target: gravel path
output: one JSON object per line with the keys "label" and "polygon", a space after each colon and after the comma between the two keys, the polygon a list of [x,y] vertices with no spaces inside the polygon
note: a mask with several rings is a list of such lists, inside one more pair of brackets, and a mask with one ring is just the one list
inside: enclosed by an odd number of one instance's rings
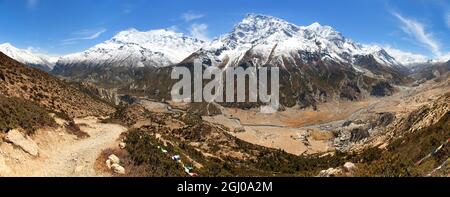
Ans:
{"label": "gravel path", "polygon": [[77,140],[65,145],[59,147],[48,156],[48,158],[43,161],[43,165],[44,169],[36,174],[36,176],[56,177],[79,176],[85,177],[86,176],[108,176],[103,174],[98,174],[94,169],[95,162],[102,150],[112,147],[117,146],[117,140],[120,136],[120,134],[126,131],[126,128],[120,125],[112,124],[105,124],[99,123],[94,119],[78,119],[75,123],[87,125],[82,127],[82,130],[90,134],[89,138]]}

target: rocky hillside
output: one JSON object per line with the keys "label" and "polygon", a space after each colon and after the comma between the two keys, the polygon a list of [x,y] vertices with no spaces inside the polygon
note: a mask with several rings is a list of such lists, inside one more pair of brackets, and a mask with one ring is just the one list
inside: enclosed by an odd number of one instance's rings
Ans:
{"label": "rocky hillside", "polygon": [[36,130],[43,127],[48,126],[55,126],[56,124],[53,118],[49,115],[49,111],[42,107],[32,102],[28,101],[18,98],[8,98],[0,94],[0,133],[5,133],[13,129],[20,128],[24,129],[28,134],[32,133]]}
{"label": "rocky hillside", "polygon": [[78,90],[74,87],[42,71],[33,68],[27,67],[20,63],[1,53],[0,54],[0,94],[1,94],[7,97],[17,97],[25,100],[34,102],[52,111],[57,112],[64,113],[71,117],[88,116],[104,116],[114,112],[114,108],[104,102]]}
{"label": "rocky hillside", "polygon": [[419,64],[415,65],[412,69],[413,73],[412,77],[417,80],[417,84],[419,84],[427,80],[433,79],[441,77],[441,75],[445,75],[449,70],[450,72],[450,61],[448,61],[444,63],[427,63]]}
{"label": "rocky hillside", "polygon": [[[448,101],[450,100],[450,94],[448,93],[436,100],[414,111],[405,117],[398,120],[386,128],[387,132],[384,136],[385,138],[384,145],[366,149],[362,152],[358,152],[361,168],[357,174],[360,176],[449,176],[450,156],[450,105]],[[355,162],[358,159],[354,158]]]}
{"label": "rocky hillside", "polygon": [[[188,112],[159,113],[148,111],[140,105],[132,105],[118,111],[112,121],[118,121],[126,124],[132,129],[121,138],[126,146],[125,150],[117,149],[106,150],[104,155],[114,154],[119,156],[127,172],[124,176],[138,176],[163,177],[195,176],[186,172],[194,173],[200,176],[211,177],[219,176],[224,177],[255,176],[315,176],[321,169],[343,165],[344,160],[330,156],[319,157],[319,155],[305,156],[297,156],[289,154],[283,151],[260,146],[249,143],[232,136],[227,128],[204,121],[202,117]],[[176,162],[172,157],[179,154],[181,162]]]}

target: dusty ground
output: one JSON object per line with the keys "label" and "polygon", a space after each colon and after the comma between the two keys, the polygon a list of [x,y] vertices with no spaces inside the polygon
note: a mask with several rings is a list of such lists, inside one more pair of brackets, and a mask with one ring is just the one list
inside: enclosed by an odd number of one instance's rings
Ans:
{"label": "dusty ground", "polygon": [[6,143],[1,144],[0,149],[5,157],[6,163],[9,167],[11,171],[5,176],[25,176],[50,177],[83,176],[110,176],[107,174],[96,172],[94,169],[95,162],[102,150],[117,146],[117,140],[121,133],[125,132],[126,128],[122,126],[114,124],[106,124],[100,123],[96,118],[91,117],[82,119],[76,119],[75,122],[82,125],[81,130],[89,134],[91,137],[84,139],[77,139],[72,135],[65,133],[62,129],[56,130],[42,129],[33,137],[35,142],[39,145],[40,149],[39,157],[33,158],[22,151]]}
{"label": "dusty ground", "polygon": [[[331,143],[328,139],[324,140],[320,139],[319,140],[315,139],[311,136],[308,136],[308,132],[307,130],[291,128],[283,128],[265,127],[263,126],[259,127],[253,126],[255,127],[245,127],[246,131],[241,133],[237,133],[233,134],[240,139],[259,145],[272,148],[285,150],[286,152],[291,153],[297,155],[318,153],[323,152],[327,152],[332,150]],[[301,139],[304,135],[308,143],[306,143]]]}
{"label": "dusty ground", "polygon": [[366,100],[356,102],[344,101],[335,101],[318,105],[319,110],[315,111],[310,108],[304,109],[300,109],[296,107],[290,108],[284,111],[270,114],[264,113],[260,113],[259,109],[245,110],[235,108],[231,109],[229,108],[225,110],[225,113],[230,116],[239,118],[243,124],[268,124],[268,122],[273,125],[287,126],[292,127],[299,127],[320,124],[332,121],[343,119],[377,101],[375,99],[371,98]]}

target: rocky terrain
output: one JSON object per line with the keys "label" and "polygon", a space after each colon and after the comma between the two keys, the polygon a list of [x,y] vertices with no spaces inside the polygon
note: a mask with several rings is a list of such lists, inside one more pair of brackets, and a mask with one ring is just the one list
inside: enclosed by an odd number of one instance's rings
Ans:
{"label": "rocky terrain", "polygon": [[27,67],[20,63],[1,53],[0,54],[0,91],[2,95],[9,97],[17,97],[32,102],[37,103],[52,111],[60,113],[64,113],[70,117],[87,116],[93,115],[98,116],[104,116],[114,112],[114,108],[111,106],[91,95],[80,91],[74,87],[54,77],[49,74],[39,70]]}
{"label": "rocky terrain", "polygon": [[[100,117],[107,116],[116,110],[114,105],[102,99],[101,95],[94,92],[86,91],[78,86],[64,82],[42,71],[28,67],[0,53],[0,176],[95,176],[99,175],[94,171],[94,165],[97,157],[103,148],[111,146],[119,136],[126,128],[116,125],[97,124],[93,121],[88,121],[90,116]],[[87,164],[80,166],[75,163],[79,159]],[[81,172],[82,168],[86,171]]]}

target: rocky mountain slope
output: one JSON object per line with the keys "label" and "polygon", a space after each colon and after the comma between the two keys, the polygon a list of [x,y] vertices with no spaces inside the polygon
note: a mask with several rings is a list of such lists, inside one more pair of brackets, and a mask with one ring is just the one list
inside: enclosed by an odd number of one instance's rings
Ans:
{"label": "rocky mountain slope", "polygon": [[[193,54],[178,65],[192,67],[194,59],[201,59],[203,63],[210,66],[227,67],[281,67],[280,85],[282,104],[288,107],[298,105],[302,107],[316,106],[317,103],[338,99],[351,100],[356,100],[371,96],[384,96],[391,95],[395,90],[394,85],[406,84],[409,80],[406,75],[407,69],[399,63],[384,50],[376,46],[364,46],[352,41],[330,27],[321,25],[317,23],[305,27],[295,25],[284,20],[269,16],[250,14],[245,18],[229,33],[217,39]],[[145,87],[158,87],[148,78],[143,78],[133,87],[137,89]],[[166,90],[158,90],[158,92],[166,93]]]}
{"label": "rocky mountain slope", "polygon": [[8,43],[5,43],[0,45],[0,52],[1,52],[14,59],[20,62],[29,66],[37,68],[47,72],[51,71],[56,63],[58,57],[52,57],[45,55],[39,54],[35,54],[31,52],[28,50],[19,49],[15,47]]}
{"label": "rocky mountain slope", "polygon": [[63,113],[71,117],[88,116],[92,115],[99,116],[103,116],[113,112],[114,108],[99,99],[86,93],[82,92],[74,87],[42,71],[28,67],[20,63],[1,53],[0,54],[0,94],[1,94],[7,97],[17,97],[32,102],[36,103],[46,108],[47,110],[59,113]]}
{"label": "rocky mountain slope", "polygon": [[413,78],[418,80],[418,83],[422,83],[426,80],[428,80],[441,77],[441,75],[445,75],[449,70],[450,72],[450,61],[449,61],[441,63],[437,62],[424,63],[416,65],[412,67],[411,68],[412,76]]}

